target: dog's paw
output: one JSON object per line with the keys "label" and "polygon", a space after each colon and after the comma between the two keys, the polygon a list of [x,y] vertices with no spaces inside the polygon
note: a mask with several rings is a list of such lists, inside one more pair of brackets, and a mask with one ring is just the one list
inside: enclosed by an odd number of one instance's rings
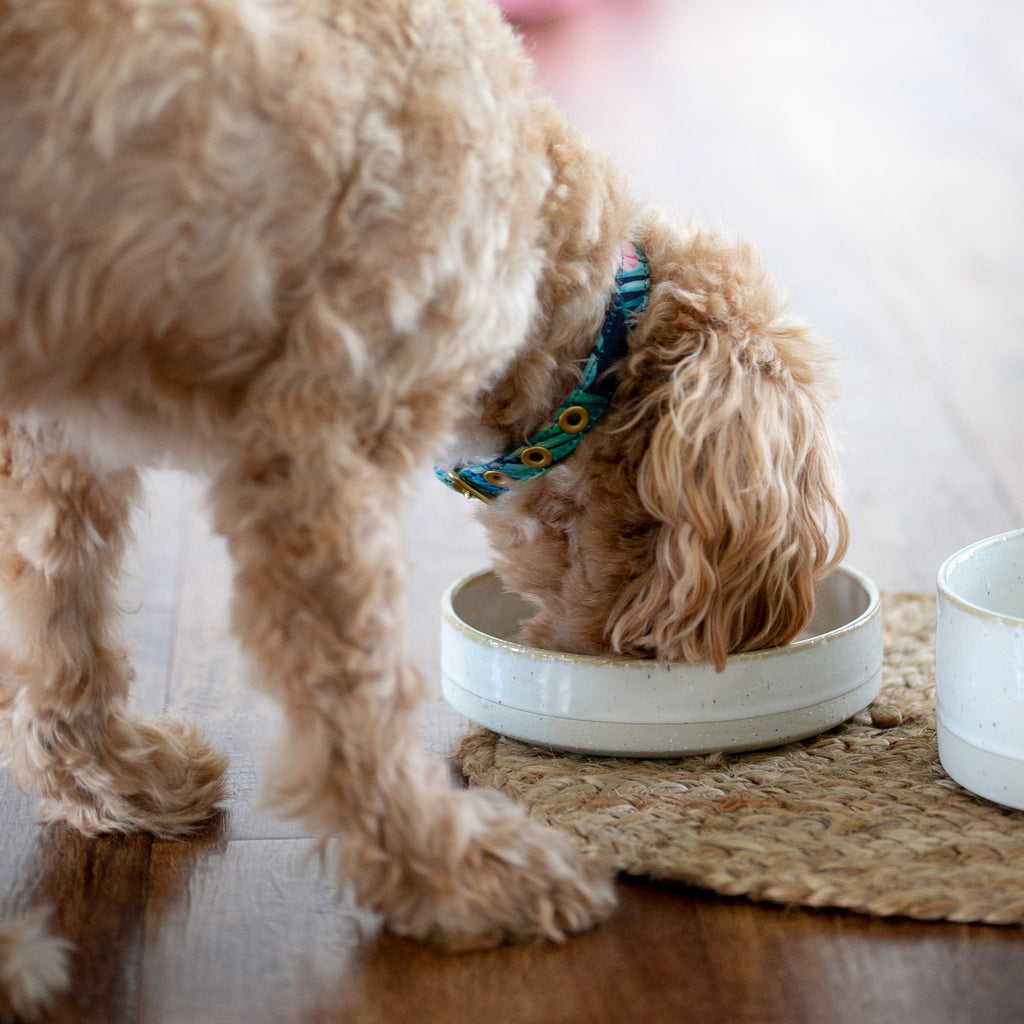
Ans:
{"label": "dog's paw", "polygon": [[583,931],[608,918],[616,905],[610,865],[603,858],[582,854],[566,835],[528,819],[523,810],[493,791],[476,790],[452,794],[454,813],[444,828],[434,830],[427,842],[450,844],[448,849],[409,851],[415,863],[411,882],[395,893],[384,910],[387,927],[396,934],[429,940],[453,950],[487,948],[501,943],[536,940],[563,941],[568,934]]}
{"label": "dog's paw", "polygon": [[90,762],[72,770],[74,785],[42,800],[37,815],[42,822],[63,821],[86,834],[148,832],[165,837],[181,836],[193,832],[212,816],[215,804],[224,797],[227,757],[212,748],[192,724],[171,716],[149,719],[121,714],[109,721],[101,742],[92,746]]}
{"label": "dog's paw", "polygon": [[53,935],[48,930],[50,910],[43,908],[13,922],[0,923],[0,1019],[6,1019],[8,1014],[25,1021],[34,1020],[52,1001],[55,995],[68,987],[68,957],[71,945],[67,940]]}

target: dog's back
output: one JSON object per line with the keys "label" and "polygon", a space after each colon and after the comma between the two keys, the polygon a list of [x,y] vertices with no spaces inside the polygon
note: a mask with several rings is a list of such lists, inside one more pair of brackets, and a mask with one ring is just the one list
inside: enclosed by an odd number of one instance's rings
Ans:
{"label": "dog's back", "polygon": [[[533,93],[524,61],[495,13],[485,4],[306,0],[284,5],[262,0],[3,0],[0,11],[0,410],[18,413],[41,401],[67,418],[106,408],[112,433],[137,435],[169,423],[191,430],[199,420],[174,413],[187,400],[212,423],[233,413],[263,366],[287,353],[316,359],[349,376],[353,405],[377,400],[373,379],[445,373],[431,382],[437,394],[474,387],[482,371],[506,356],[525,329],[537,266],[537,211],[547,183],[542,142],[526,128]],[[327,333],[332,352],[309,351]]]}

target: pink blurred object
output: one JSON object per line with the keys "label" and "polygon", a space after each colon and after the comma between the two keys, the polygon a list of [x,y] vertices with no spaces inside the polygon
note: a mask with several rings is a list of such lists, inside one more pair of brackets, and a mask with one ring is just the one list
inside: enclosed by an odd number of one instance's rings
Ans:
{"label": "pink blurred object", "polygon": [[514,20],[537,20],[560,16],[593,5],[596,0],[499,0],[500,5]]}

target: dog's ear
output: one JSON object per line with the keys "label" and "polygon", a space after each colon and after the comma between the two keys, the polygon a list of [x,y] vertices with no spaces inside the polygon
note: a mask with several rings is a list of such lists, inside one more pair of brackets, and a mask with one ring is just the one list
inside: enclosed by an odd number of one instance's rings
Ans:
{"label": "dog's ear", "polygon": [[812,616],[814,584],[839,561],[847,545],[847,525],[837,497],[833,444],[826,409],[831,390],[827,351],[804,326],[778,314],[778,301],[740,323],[725,306],[689,293],[678,303],[669,332],[664,310],[652,330],[672,340],[659,344],[664,382],[647,390],[635,419],[654,423],[636,478],[641,503],[659,524],[651,565],[624,592],[610,620],[612,646],[621,651],[644,650],[666,660],[711,661],[721,670],[728,653],[780,645],[792,639]]}

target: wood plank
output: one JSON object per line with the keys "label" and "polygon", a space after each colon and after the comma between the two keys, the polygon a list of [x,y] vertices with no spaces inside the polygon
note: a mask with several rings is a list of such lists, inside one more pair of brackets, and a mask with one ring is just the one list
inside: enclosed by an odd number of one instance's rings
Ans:
{"label": "wood plank", "polygon": [[22,842],[12,842],[9,833],[0,838],[0,916],[15,915],[34,906],[54,906],[53,929],[76,944],[71,963],[71,989],[54,1003],[47,1020],[80,1024],[133,1024],[138,1021],[143,925],[146,902],[151,836],[107,837],[90,840],[62,826],[53,826],[43,830],[24,830],[18,837]]}
{"label": "wood plank", "polygon": [[1018,1021],[1024,1010],[1024,969],[1019,942],[1005,942],[1005,929],[872,919],[838,912],[794,911],[720,899],[681,888],[626,881],[619,885],[621,906],[612,924],[559,946],[529,945],[457,956],[374,932],[372,921],[345,904],[332,908],[329,885],[300,880],[301,847],[290,841],[232,843],[223,854],[190,862],[184,874],[154,848],[152,891],[171,888],[173,896],[152,898],[147,928],[145,1019],[230,1023],[343,1021],[367,1024],[443,1024],[486,1019],[499,1024],[567,1024],[598,1019],[613,1024],[675,1024],[686,1020],[756,1024],[849,1024],[866,1020]]}
{"label": "wood plank", "polygon": [[145,931],[145,984],[142,1015],[143,1020],[220,1024],[302,1024],[323,1019],[349,973],[359,968],[360,949],[375,933],[375,920],[346,901],[335,900],[333,884],[307,863],[308,843],[290,839],[227,842],[223,835],[212,834],[205,843],[154,843]]}
{"label": "wood plank", "polygon": [[895,919],[887,920],[844,912],[778,908],[702,895],[695,900],[703,946],[715,950],[710,966],[722,994],[718,1019],[843,1024],[867,1021],[1019,1021],[1024,1013],[1024,998],[1019,991],[1019,981],[1024,978],[1024,955],[1019,934],[1000,928]]}
{"label": "wood plank", "polygon": [[168,704],[175,625],[181,600],[182,568],[191,524],[185,513],[196,501],[196,485],[188,475],[174,471],[151,471],[144,474],[145,500],[133,518],[135,541],[126,560],[120,601],[125,612],[125,634],[132,653],[136,676],[132,689],[132,705],[146,714],[161,714]]}

